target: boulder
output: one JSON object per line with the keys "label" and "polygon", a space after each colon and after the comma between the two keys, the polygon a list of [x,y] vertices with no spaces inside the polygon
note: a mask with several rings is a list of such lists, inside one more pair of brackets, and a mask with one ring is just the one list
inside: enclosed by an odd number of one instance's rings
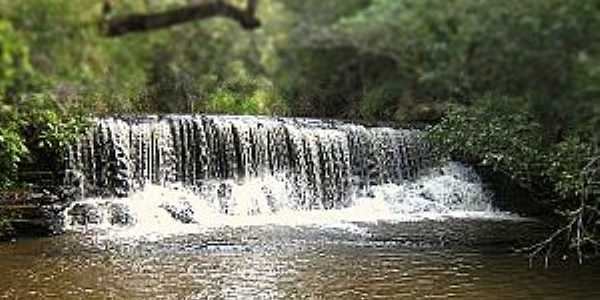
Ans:
{"label": "boulder", "polygon": [[102,215],[100,211],[97,206],[87,203],[77,203],[68,211],[68,215],[72,217],[71,225],[80,225],[84,226],[90,224],[97,224],[101,223],[102,219]]}
{"label": "boulder", "polygon": [[136,222],[130,211],[128,207],[123,203],[110,203],[108,209],[109,221],[111,225],[130,225]]}

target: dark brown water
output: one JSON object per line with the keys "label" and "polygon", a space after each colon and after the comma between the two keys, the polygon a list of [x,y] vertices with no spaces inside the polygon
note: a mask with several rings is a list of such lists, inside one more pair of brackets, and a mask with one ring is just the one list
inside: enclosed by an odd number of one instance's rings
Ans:
{"label": "dark brown water", "polygon": [[103,240],[93,233],[68,235],[59,237],[0,244],[0,298],[5,299],[600,299],[600,264],[592,260],[583,266],[555,259],[546,270],[539,261],[530,269],[526,257],[510,252],[512,246],[524,243],[538,231],[539,224],[510,221],[447,220],[442,222],[390,223],[367,224],[353,223],[347,226],[317,227],[264,226],[232,228],[225,227],[200,234],[173,237],[150,241],[130,240]]}

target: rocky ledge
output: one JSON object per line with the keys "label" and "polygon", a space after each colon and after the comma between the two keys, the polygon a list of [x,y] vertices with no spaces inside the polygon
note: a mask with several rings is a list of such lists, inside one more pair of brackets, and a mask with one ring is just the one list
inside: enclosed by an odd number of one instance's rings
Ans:
{"label": "rocky ledge", "polygon": [[62,233],[63,223],[62,212],[67,204],[63,197],[58,196],[57,193],[43,189],[38,191],[30,189],[6,191],[0,192],[0,240],[10,240],[23,237],[35,237],[56,235]]}

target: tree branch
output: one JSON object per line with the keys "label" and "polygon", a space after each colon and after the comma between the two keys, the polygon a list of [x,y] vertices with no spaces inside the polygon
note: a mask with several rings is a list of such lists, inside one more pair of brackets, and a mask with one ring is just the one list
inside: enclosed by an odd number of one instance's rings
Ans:
{"label": "tree branch", "polygon": [[222,1],[216,1],[188,6],[158,13],[144,14],[134,14],[107,19],[104,23],[104,33],[110,37],[114,37],[123,35],[134,32],[141,32],[164,28],[191,21],[204,19],[214,17],[223,17],[232,19],[238,22],[242,28],[250,30],[260,26],[260,21],[256,16],[257,0],[248,0],[247,7],[243,9]]}

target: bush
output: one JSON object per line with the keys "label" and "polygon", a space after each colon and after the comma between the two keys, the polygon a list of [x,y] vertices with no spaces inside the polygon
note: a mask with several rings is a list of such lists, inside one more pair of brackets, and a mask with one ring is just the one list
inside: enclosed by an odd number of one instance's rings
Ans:
{"label": "bush", "polygon": [[17,174],[19,166],[34,161],[47,164],[58,158],[66,150],[68,145],[75,141],[85,129],[87,125],[86,116],[75,110],[72,112],[60,107],[52,96],[48,94],[36,94],[22,97],[17,101],[3,101],[0,113],[0,167],[4,170],[0,176],[0,188],[6,188],[12,186],[16,183]]}
{"label": "bush", "polygon": [[26,158],[29,152],[25,145],[25,141],[21,133],[19,124],[17,121],[16,113],[9,105],[2,105],[0,115],[0,167],[3,171],[0,174],[0,189],[3,189],[13,184],[16,177],[18,165],[22,160]]}
{"label": "bush", "polygon": [[85,116],[78,106],[68,107],[60,107],[54,96],[50,94],[35,94],[27,97],[20,102],[20,108],[21,127],[30,146],[58,154],[65,150],[67,146],[77,140],[86,127],[87,123]]}
{"label": "bush", "polygon": [[487,96],[476,102],[471,106],[452,106],[445,118],[430,130],[428,136],[441,152],[454,158],[467,161],[472,164],[489,167],[495,171],[507,174],[518,183],[527,187],[532,191],[544,194],[550,193],[558,200],[570,199],[581,195],[585,187],[585,179],[580,173],[594,156],[593,146],[576,136],[567,136],[564,140],[554,144],[549,144],[544,139],[544,128],[538,123],[528,107],[529,101],[519,98],[497,97]]}
{"label": "bush", "polygon": [[525,188],[538,197],[533,198],[543,204],[559,223],[557,232],[547,240],[529,249],[535,257],[543,249],[548,250],[547,257],[551,254],[552,246],[562,240],[563,249],[576,249],[581,261],[582,251],[586,246],[598,246],[600,215],[600,202],[593,190],[600,181],[599,163],[600,153],[588,142],[576,136],[569,136],[555,144],[549,144],[543,138],[544,130],[535,120],[525,99],[487,96],[468,107],[462,106],[453,106],[443,120],[429,130],[428,137],[442,154],[478,166],[486,167],[510,177],[514,183]]}
{"label": "bush", "polygon": [[543,165],[547,158],[542,141],[542,129],[528,112],[524,100],[502,97],[486,97],[471,106],[451,106],[447,116],[429,132],[429,137],[433,143],[437,145],[439,150],[455,158],[467,161],[472,164],[489,167],[498,172],[509,174],[516,181],[529,187],[538,181],[531,178],[532,174],[542,174]]}

